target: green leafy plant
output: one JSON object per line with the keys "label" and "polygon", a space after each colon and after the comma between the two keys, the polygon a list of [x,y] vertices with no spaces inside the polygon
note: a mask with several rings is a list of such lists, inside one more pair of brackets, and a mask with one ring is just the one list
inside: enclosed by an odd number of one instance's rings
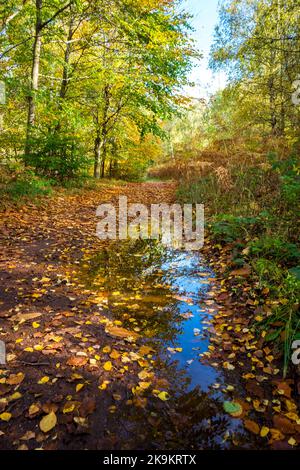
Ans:
{"label": "green leafy plant", "polygon": [[224,214],[220,214],[214,218],[214,222],[211,224],[211,229],[214,239],[219,242],[231,242],[240,238],[244,238],[248,236],[254,230],[256,225],[259,223],[259,219],[255,217],[240,217],[229,215]]}
{"label": "green leafy plant", "polygon": [[271,259],[275,260],[280,263],[289,265],[287,264],[297,261],[300,257],[300,252],[296,245],[288,242],[278,237],[273,237],[265,235],[265,236],[253,241],[249,243],[250,253],[257,257],[263,257],[267,259]]}
{"label": "green leafy plant", "polygon": [[61,180],[73,177],[86,167],[89,161],[81,144],[74,136],[62,135],[55,133],[51,133],[46,136],[39,136],[32,139],[31,144],[31,153],[26,156],[26,163],[34,168],[37,173],[41,175]]}
{"label": "green leafy plant", "polygon": [[10,196],[13,200],[17,201],[23,198],[33,199],[40,196],[47,196],[51,195],[52,191],[51,183],[54,183],[48,179],[44,179],[37,176],[31,171],[27,171],[19,176],[15,179],[11,180],[7,185],[4,191],[6,194]]}

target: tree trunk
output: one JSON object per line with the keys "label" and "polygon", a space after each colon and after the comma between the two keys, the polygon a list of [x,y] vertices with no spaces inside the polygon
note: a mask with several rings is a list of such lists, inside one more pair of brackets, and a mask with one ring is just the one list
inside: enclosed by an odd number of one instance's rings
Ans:
{"label": "tree trunk", "polygon": [[35,37],[33,47],[32,61],[31,78],[30,89],[30,93],[28,97],[28,107],[27,130],[26,135],[25,154],[25,158],[30,152],[30,139],[33,127],[35,123],[36,107],[36,94],[38,90],[39,84],[39,70],[40,66],[41,44],[42,19],[41,14],[43,0],[36,0],[36,16],[35,33]]}
{"label": "tree trunk", "polygon": [[273,76],[271,76],[268,81],[269,94],[270,114],[270,118],[271,130],[273,135],[276,135],[277,131],[277,123],[276,108],[275,97],[274,80]]}
{"label": "tree trunk", "polygon": [[[68,35],[66,47],[64,57],[63,78],[62,79],[60,91],[60,99],[63,100],[66,96],[68,86],[69,82],[69,67],[71,52],[71,41],[73,37],[74,31],[74,19],[73,16],[70,20]],[[60,107],[61,109],[61,105],[60,103]]]}
{"label": "tree trunk", "polygon": [[58,106],[58,114],[57,119],[58,119],[57,123],[55,127],[55,132],[59,133],[61,129],[61,113],[63,106],[62,104],[66,97],[68,87],[69,83],[69,71],[71,51],[71,41],[73,37],[74,31],[74,23],[75,21],[73,17],[71,17],[69,25],[69,29],[67,39],[66,47],[64,55],[64,59],[63,74],[60,89],[59,96],[60,98]]}
{"label": "tree trunk", "polygon": [[107,151],[106,146],[106,137],[104,137],[102,143],[102,151],[101,168],[101,178],[104,178],[105,174],[105,170],[106,156]]}
{"label": "tree trunk", "polygon": [[97,135],[95,139],[94,146],[94,176],[97,180],[98,179],[101,177],[101,152],[102,142],[100,137],[100,133],[101,132],[97,131]]}

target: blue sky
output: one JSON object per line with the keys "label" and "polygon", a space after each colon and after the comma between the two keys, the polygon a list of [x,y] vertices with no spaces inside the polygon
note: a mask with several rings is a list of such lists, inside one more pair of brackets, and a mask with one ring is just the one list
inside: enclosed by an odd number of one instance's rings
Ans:
{"label": "blue sky", "polygon": [[222,72],[213,74],[208,65],[210,47],[213,41],[214,28],[218,21],[218,6],[219,0],[183,0],[182,3],[181,8],[193,15],[191,23],[195,30],[192,35],[196,42],[197,48],[203,53],[203,58],[200,62],[196,62],[195,67],[190,76],[191,81],[195,82],[196,86],[186,90],[190,96],[199,97],[206,97],[217,90],[224,87],[226,83],[226,75]]}

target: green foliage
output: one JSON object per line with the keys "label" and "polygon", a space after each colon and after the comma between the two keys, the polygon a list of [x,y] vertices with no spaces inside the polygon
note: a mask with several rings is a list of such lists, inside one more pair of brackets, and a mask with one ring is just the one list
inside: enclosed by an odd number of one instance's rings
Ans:
{"label": "green foliage", "polygon": [[279,159],[277,153],[269,154],[267,161],[263,165],[259,162],[256,167],[243,165],[237,160],[227,165],[230,169],[231,181],[231,188],[224,188],[216,173],[191,184],[186,183],[180,186],[178,194],[182,202],[205,203],[209,217],[209,230],[212,237],[217,243],[233,245],[232,254],[232,265],[241,266],[246,262],[252,264],[255,289],[266,290],[268,297],[268,313],[262,322],[257,323],[256,327],[267,331],[266,340],[275,342],[284,355],[284,372],[287,372],[290,355],[291,342],[295,335],[300,333],[299,299],[300,295],[300,270],[299,265],[300,253],[298,236],[299,218],[298,200],[299,170],[297,158],[293,156]]}
{"label": "green foliage", "polygon": [[289,271],[291,275],[295,276],[297,280],[300,280],[300,266],[295,266],[297,267],[290,268]]}
{"label": "green foliage", "polygon": [[283,280],[284,276],[286,276],[286,272],[274,261],[261,257],[253,261],[252,265],[258,276],[260,285],[263,289],[265,287],[269,288],[275,285],[279,285]]}
{"label": "green foliage", "polygon": [[64,136],[57,134],[48,134],[46,137],[42,136],[31,140],[31,153],[25,157],[26,163],[34,168],[38,174],[61,180],[73,177],[81,170],[87,167],[89,161],[85,153],[84,149],[79,140],[71,136]]}
{"label": "green foliage", "polygon": [[280,284],[276,284],[276,289],[273,283],[272,286],[273,288],[272,297],[276,299],[276,306],[268,317],[259,324],[259,328],[269,331],[268,332],[265,339],[267,341],[278,341],[281,339],[283,342],[283,348],[284,362],[283,375],[285,376],[288,370],[290,359],[291,344],[292,344],[294,338],[300,334],[300,312],[299,308],[300,290],[300,280],[284,271],[282,272]]}
{"label": "green foliage", "polygon": [[263,257],[267,259],[270,259],[282,264],[289,264],[297,262],[300,257],[300,252],[296,245],[292,243],[285,241],[278,237],[272,237],[266,235],[262,237],[249,243],[250,253],[256,257]]}
{"label": "green foliage", "polygon": [[3,187],[1,189],[2,196],[8,195],[11,198],[16,201],[18,201],[24,198],[33,199],[42,196],[47,196],[51,195],[52,191],[51,185],[52,181],[48,179],[43,179],[37,176],[31,171],[28,170],[23,173],[14,179],[10,181]]}
{"label": "green foliage", "polygon": [[242,238],[248,237],[255,229],[260,219],[253,217],[241,217],[230,215],[222,214],[218,214],[214,219],[210,227],[214,238],[218,242],[223,242],[227,243]]}
{"label": "green foliage", "polygon": [[[191,67],[191,59],[197,56],[189,35],[189,18],[186,13],[177,9],[177,1],[143,0],[118,1],[86,0],[63,2],[56,0],[35,2],[11,0],[0,13],[1,34],[0,41],[0,80],[5,80],[7,87],[7,105],[2,109],[6,132],[0,138],[0,158],[19,158],[23,152],[27,161],[39,174],[62,179],[78,176],[85,166],[96,167],[95,176],[118,176],[112,169],[120,162],[120,173],[128,179],[138,178],[144,169],[145,165],[132,165],[126,174],[124,154],[129,153],[127,148],[133,145],[148,162],[142,140],[148,135],[157,136],[159,141],[165,137],[163,122],[178,112],[182,101],[180,88],[188,84],[188,73]],[[35,39],[34,30],[39,30],[42,46],[40,52]]]}
{"label": "green foliage", "polygon": [[300,178],[298,175],[297,177],[291,176],[286,175],[281,178],[282,183],[281,190],[282,197],[283,197],[287,204],[294,206],[298,205],[299,204],[300,196]]}
{"label": "green foliage", "polygon": [[[250,117],[251,127],[277,136],[287,133],[294,138],[298,135],[296,123],[299,118],[299,111],[290,98],[293,87],[293,82],[299,74],[299,4],[293,0],[282,2],[275,0],[267,1],[227,0],[219,4],[219,21],[215,31],[214,43],[212,47],[210,64],[212,69],[217,70],[224,69],[228,72],[233,86],[237,88],[240,99],[236,101],[243,111],[244,119],[239,120],[241,131],[245,128],[245,123]],[[252,108],[248,106],[252,101]]]}
{"label": "green foliage", "polygon": [[79,176],[76,176],[72,178],[65,179],[62,184],[64,188],[71,191],[74,190],[80,190],[84,189],[89,190],[93,190],[97,188],[97,182],[93,177],[86,175],[87,176],[83,175]]}

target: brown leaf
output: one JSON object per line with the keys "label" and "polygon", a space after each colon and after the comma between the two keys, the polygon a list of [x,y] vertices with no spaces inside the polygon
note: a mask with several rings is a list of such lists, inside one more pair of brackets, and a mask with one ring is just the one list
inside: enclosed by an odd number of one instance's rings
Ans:
{"label": "brown leaf", "polygon": [[17,373],[19,374],[11,374],[7,380],[6,381],[7,384],[11,385],[15,385],[19,384],[24,380],[25,376],[25,374],[21,372]]}
{"label": "brown leaf", "polygon": [[263,398],[264,396],[264,392],[262,388],[253,380],[249,380],[246,384],[246,389],[249,394],[254,395],[260,398]]}
{"label": "brown leaf", "polygon": [[75,357],[76,356],[69,358],[67,361],[67,365],[73,366],[77,366],[78,367],[86,365],[88,361],[88,358],[86,357],[77,356]]}
{"label": "brown leaf", "polygon": [[55,413],[58,409],[58,405],[53,403],[47,402],[49,403],[46,403],[42,405],[42,409],[45,413],[50,414],[48,413],[53,412]]}
{"label": "brown leaf", "polygon": [[84,399],[80,407],[79,412],[80,416],[85,417],[91,414],[95,411],[96,407],[96,401],[94,397],[89,397]]}
{"label": "brown leaf", "polygon": [[273,418],[274,427],[277,429],[279,429],[282,433],[287,434],[294,434],[295,432],[295,427],[293,423],[287,418],[285,416],[279,415],[275,415]]}
{"label": "brown leaf", "polygon": [[234,270],[230,272],[230,275],[235,276],[248,277],[251,273],[251,267],[249,265],[245,265],[244,267],[237,269]]}
{"label": "brown leaf", "polygon": [[139,334],[135,332],[125,329],[125,328],[112,325],[108,325],[105,329],[105,332],[110,335],[110,336],[124,339],[128,341],[135,341],[139,338]]}
{"label": "brown leaf", "polygon": [[43,315],[40,313],[19,313],[15,315],[14,315],[8,319],[11,321],[21,321],[23,322],[31,320],[39,317]]}
{"label": "brown leaf", "polygon": [[283,395],[288,398],[292,397],[291,396],[292,389],[291,388],[287,382],[282,381],[277,383],[277,393],[281,395]]}
{"label": "brown leaf", "polygon": [[20,440],[24,440],[26,441],[31,439],[35,439],[36,436],[34,432],[30,431],[27,431],[21,438],[20,436]]}
{"label": "brown leaf", "polygon": [[245,419],[244,421],[244,425],[247,430],[255,434],[259,434],[260,430],[259,425],[255,422],[251,420]]}

